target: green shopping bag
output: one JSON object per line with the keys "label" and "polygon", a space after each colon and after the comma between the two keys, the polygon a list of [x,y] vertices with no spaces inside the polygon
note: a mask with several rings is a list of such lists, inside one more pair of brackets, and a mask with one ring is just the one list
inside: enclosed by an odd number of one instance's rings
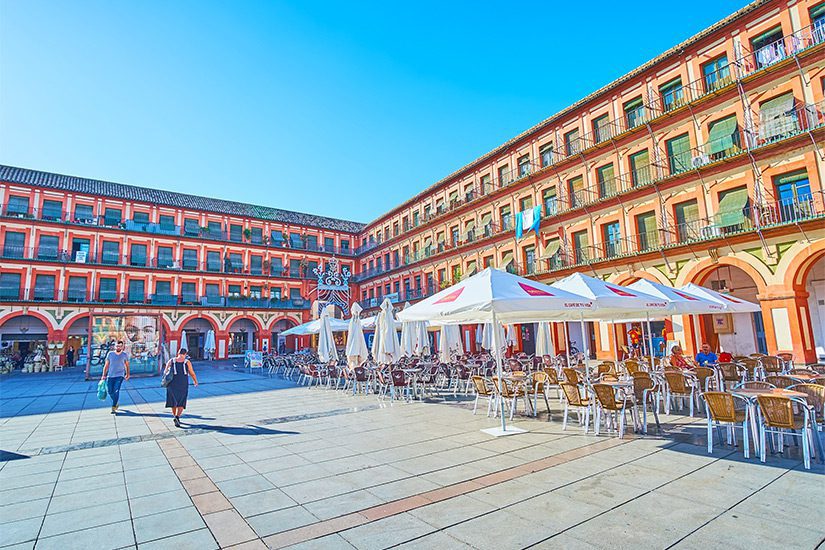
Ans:
{"label": "green shopping bag", "polygon": [[106,379],[101,379],[98,385],[97,392],[98,399],[102,401],[107,399],[107,383]]}

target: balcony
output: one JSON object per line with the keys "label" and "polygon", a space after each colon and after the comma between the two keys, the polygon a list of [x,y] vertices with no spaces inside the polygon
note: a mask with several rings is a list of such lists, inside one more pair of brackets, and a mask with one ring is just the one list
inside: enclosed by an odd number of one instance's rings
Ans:
{"label": "balcony", "polygon": [[86,304],[134,304],[158,307],[196,307],[242,309],[304,310],[309,308],[310,301],[302,299],[275,299],[233,296],[199,296],[192,294],[173,295],[163,294],[151,294],[147,296],[138,292],[119,293],[114,291],[102,290],[96,293],[86,290],[71,289],[64,291],[59,291],[52,288],[21,288],[5,287],[0,289],[0,302],[9,303],[63,303]]}

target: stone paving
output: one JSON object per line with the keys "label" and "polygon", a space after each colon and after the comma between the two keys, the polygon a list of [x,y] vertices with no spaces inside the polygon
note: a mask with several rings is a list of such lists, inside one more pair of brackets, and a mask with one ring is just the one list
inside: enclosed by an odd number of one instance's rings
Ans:
{"label": "stone paving", "polygon": [[95,383],[74,372],[3,376],[0,386],[0,548],[176,548],[469,548],[815,548],[825,541],[825,473],[820,463],[804,471],[798,448],[792,446],[763,464],[727,446],[707,455],[703,419],[664,415],[665,434],[653,437],[586,436],[575,422],[562,432],[559,402],[551,398],[552,417],[516,418],[527,434],[496,439],[479,431],[498,424],[481,413],[473,417],[466,401],[450,399],[411,403],[382,403],[374,396],[353,396],[326,389],[297,387],[290,381],[197,365],[201,386],[191,389],[183,429],[176,429],[163,406],[164,392],[156,377],[125,382],[119,415],[109,415],[108,403],[97,401]]}

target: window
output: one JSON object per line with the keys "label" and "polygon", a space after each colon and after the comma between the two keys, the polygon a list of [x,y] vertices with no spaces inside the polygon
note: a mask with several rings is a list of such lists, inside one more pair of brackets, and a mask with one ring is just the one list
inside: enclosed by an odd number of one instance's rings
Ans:
{"label": "window", "polygon": [[87,278],[80,276],[70,276],[68,282],[68,292],[67,297],[68,301],[77,302],[81,302],[86,301],[87,293]]}
{"label": "window", "polygon": [[456,190],[449,193],[448,202],[451,208],[457,205],[458,201],[458,191]]}
{"label": "window", "polygon": [[644,123],[645,121],[645,109],[642,96],[627,102],[623,106],[624,115],[627,129],[632,129]]}
{"label": "window", "polygon": [[243,240],[243,226],[235,224],[230,224],[230,230],[229,241],[240,242]]}
{"label": "window", "polygon": [[786,54],[781,26],[778,26],[765,32],[751,40],[751,50],[753,53],[756,68],[760,69],[784,58]]}
{"label": "window", "polygon": [[90,224],[95,222],[95,219],[93,211],[93,206],[81,204],[77,204],[75,207],[74,221],[77,223]]}
{"label": "window", "polygon": [[809,12],[812,25],[812,38],[815,43],[825,42],[825,1],[816,6],[810,8]]}
{"label": "window", "polygon": [[677,234],[680,243],[688,242],[702,237],[701,230],[698,223],[699,215],[698,204],[696,200],[691,200],[679,203],[674,206]]}
{"label": "window", "polygon": [[486,174],[481,177],[480,181],[481,193],[486,194],[493,190],[493,186],[490,175]]}
{"label": "window", "polygon": [[263,244],[263,229],[259,227],[251,227],[251,242],[254,244]]}
{"label": "window", "polygon": [[118,242],[104,241],[102,245],[101,263],[105,264],[116,265],[120,263],[120,247]]}
{"label": "window", "polygon": [[614,196],[618,192],[614,172],[614,168],[612,163],[596,169],[597,178],[599,189],[600,197],[603,198]]}
{"label": "window", "polygon": [[748,216],[749,210],[749,198],[747,185],[719,193],[718,220],[718,225],[725,232],[733,232],[749,228],[750,226],[750,220]]}
{"label": "window", "polygon": [[740,143],[737,119],[735,115],[733,115],[713,122],[709,124],[709,136],[706,150],[709,156],[709,160],[702,157],[698,161],[693,158],[694,162],[716,161],[737,153],[740,149]]}
{"label": "window", "polygon": [[301,269],[300,268],[300,260],[292,259],[289,262],[289,275],[292,277],[299,277]]}
{"label": "window", "polygon": [[529,155],[524,155],[518,159],[518,173],[519,177],[523,177],[529,175],[530,171],[530,160]]}
{"label": "window", "polygon": [[221,222],[215,221],[209,221],[207,224],[208,232],[208,236],[213,239],[223,239],[223,227]]}
{"label": "window", "polygon": [[350,240],[348,239],[341,239],[340,244],[341,242],[340,247],[342,252],[348,252],[350,249]]}
{"label": "window", "polygon": [[229,271],[233,273],[239,273],[243,272],[243,263],[242,254],[238,253],[231,253],[228,255],[229,263]]}
{"label": "window", "polygon": [[[335,242],[334,238],[329,237],[325,237],[324,240],[324,250],[328,252],[334,252],[335,250]],[[395,227],[397,230],[397,224],[396,222]]]}
{"label": "window", "polygon": [[502,206],[499,211],[502,229],[504,231],[512,229],[512,221],[511,210],[510,206]]}
{"label": "window", "polygon": [[155,286],[155,296],[171,296],[172,293],[171,288],[171,281],[156,281]]}
{"label": "window", "polygon": [[632,184],[634,187],[647,185],[652,182],[652,175],[650,169],[649,153],[648,150],[644,150],[630,155],[629,158],[630,168]]}
{"label": "window", "polygon": [[509,173],[509,169],[508,164],[498,168],[498,174],[499,186],[505,186],[511,182],[511,174]]}
{"label": "window", "polygon": [[145,300],[145,281],[138,279],[131,279],[128,284],[128,301],[133,303],[142,302]]}
{"label": "window", "polygon": [[71,251],[71,261],[78,263],[85,263],[89,260],[88,255],[90,250],[91,242],[89,239],[76,238],[72,238]]}
{"label": "window", "polygon": [[23,258],[25,249],[25,240],[26,234],[22,232],[16,232],[6,231],[3,250],[3,257],[8,258]]}
{"label": "window", "polygon": [[34,297],[35,300],[42,300],[51,301],[55,300],[55,275],[37,275],[35,280]]}
{"label": "window", "polygon": [[37,258],[43,260],[57,260],[59,253],[59,237],[55,236],[41,235],[39,241],[37,254]]}
{"label": "window", "polygon": [[208,283],[205,286],[205,295],[208,297],[216,297],[220,295],[220,284]]}
{"label": "window", "polygon": [[181,302],[185,304],[191,304],[197,302],[197,298],[196,283],[192,282],[182,282],[181,285]]}
{"label": "window", "polygon": [[542,193],[542,201],[544,205],[545,215],[548,216],[557,214],[557,191],[555,186],[544,190]]}
{"label": "window", "polygon": [[[158,247],[157,254],[157,268],[169,268],[173,267],[174,262],[173,255],[173,251],[172,247]],[[134,247],[133,250],[133,255],[134,253]]]}
{"label": "window", "polygon": [[541,162],[541,166],[544,167],[551,165],[553,162],[553,146],[552,142],[542,146],[539,151]]}
{"label": "window", "polygon": [[301,235],[296,233],[289,233],[290,248],[300,249],[304,248],[303,239]]}
{"label": "window", "polygon": [[261,299],[262,295],[262,287],[260,286],[253,286],[255,285],[249,287],[249,297],[252,298],[257,299]]}
{"label": "window", "polygon": [[99,281],[98,292],[98,300],[108,302],[115,301],[117,297],[117,278],[100,277]]}
{"label": "window", "polygon": [[617,220],[616,222],[611,222],[603,225],[604,250],[605,256],[609,258],[617,256],[623,253],[621,243],[622,245],[621,239],[620,224]]}
{"label": "window", "polygon": [[149,224],[149,212],[134,211],[133,214],[133,221],[137,224]]}
{"label": "window", "polygon": [[578,176],[568,180],[568,188],[571,208],[575,208],[581,206],[585,203],[584,190],[584,183],[583,176]]}
{"label": "window", "polygon": [[684,104],[684,90],[682,85],[681,78],[676,78],[660,86],[659,90],[663,112],[667,112],[677,108]]}
{"label": "window", "polygon": [[636,216],[637,238],[637,242],[640,251],[645,251],[658,246],[658,231],[657,227],[656,216],[654,212],[649,212]]}
{"label": "window", "polygon": [[567,156],[570,156],[576,154],[581,150],[580,141],[580,134],[578,129],[576,129],[571,131],[564,134],[564,139],[565,149]]}
{"label": "window", "polygon": [[20,196],[11,195],[9,197],[6,211],[7,215],[17,217],[26,217],[30,216],[29,207],[29,198]]}
{"label": "window", "polygon": [[219,272],[221,263],[220,253],[216,251],[207,251],[206,262],[206,270],[212,272]]}
{"label": "window", "polygon": [[174,216],[170,215],[159,215],[159,226],[161,231],[168,232],[173,232],[175,229],[175,220]]}
{"label": "window", "polygon": [[282,247],[285,239],[282,231],[273,230],[270,237],[272,245],[278,247]]}
{"label": "window", "polygon": [[795,134],[801,130],[795,106],[795,98],[791,92],[760,103],[760,112],[759,137],[761,143],[769,143]]}
{"label": "window", "polygon": [[601,143],[611,138],[612,134],[610,124],[609,115],[605,114],[605,115],[598,117],[592,121],[593,137],[595,143]]}
{"label": "window", "polygon": [[43,202],[41,214],[41,219],[45,220],[60,221],[62,218],[62,202],[53,200],[44,200]]}
{"label": "window", "polygon": [[228,285],[228,296],[236,298],[241,296],[241,285],[230,284],[232,285]]}
{"label": "window", "polygon": [[668,161],[671,175],[678,174],[692,168],[691,159],[691,151],[689,135],[687,133],[666,141],[666,148],[668,157]]}
{"label": "window", "polygon": [[306,248],[309,250],[318,250],[318,240],[317,236],[313,235],[308,235],[306,238]]}
{"label": "window", "polygon": [[104,224],[107,226],[117,226],[121,224],[122,218],[122,212],[120,209],[112,208],[106,208],[104,212]]}
{"label": "window", "polygon": [[253,275],[263,275],[263,260],[262,256],[256,255],[252,255],[250,258],[250,273]]}
{"label": "window", "polygon": [[272,257],[270,263],[270,274],[278,277],[282,276],[284,271],[283,260],[279,257]]}
{"label": "window", "polygon": [[800,170],[775,177],[773,181],[779,202],[778,207],[780,220],[786,222],[808,217],[816,212],[811,191],[809,176],[805,170]]}
{"label": "window", "polygon": [[198,236],[200,232],[200,228],[199,223],[197,219],[190,219],[188,218],[184,220],[184,234],[187,236]]}
{"label": "window", "polygon": [[528,196],[519,200],[520,211],[524,211],[533,208],[533,198]]}
{"label": "window", "polygon": [[420,221],[420,214],[417,210],[412,213],[413,222],[413,226],[416,227],[419,225]]}
{"label": "window", "polygon": [[728,85],[731,81],[730,69],[726,54],[702,65],[702,71],[705,88],[705,92],[708,93]]}
{"label": "window", "polygon": [[0,276],[0,299],[12,300],[16,300],[20,299],[21,275],[17,273],[2,273]]}
{"label": "window", "polygon": [[531,274],[535,273],[536,269],[536,250],[534,245],[530,245],[523,248],[523,255],[526,274]]}
{"label": "window", "polygon": [[589,238],[587,230],[581,230],[572,234],[573,240],[575,260],[577,264],[586,262],[590,259],[589,248]]}
{"label": "window", "polygon": [[183,269],[190,270],[198,270],[198,254],[196,249],[183,249]]}
{"label": "window", "polygon": [[450,230],[451,243],[454,247],[458,244],[459,240],[459,230],[458,226],[453,226]]}
{"label": "window", "polygon": [[147,246],[143,244],[132,244],[130,248],[130,260],[129,264],[133,266],[146,266],[147,262]]}

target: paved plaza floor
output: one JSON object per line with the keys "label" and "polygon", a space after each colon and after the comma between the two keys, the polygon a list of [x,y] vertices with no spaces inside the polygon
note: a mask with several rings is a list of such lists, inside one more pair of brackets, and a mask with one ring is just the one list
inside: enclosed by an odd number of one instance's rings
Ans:
{"label": "paved plaza floor", "polygon": [[492,438],[479,430],[498,425],[482,412],[474,416],[466,400],[433,400],[411,403],[382,403],[374,396],[353,396],[326,389],[297,387],[292,382],[197,364],[201,386],[191,390],[183,428],[174,428],[158,378],[130,380],[124,384],[120,414],[110,415],[108,403],[96,400],[96,383],[71,372],[0,377],[0,547],[4,549],[215,548],[480,548],[815,548],[825,541],[825,477],[821,463],[804,471],[797,446],[762,463],[729,447],[716,447],[712,455],[707,454],[703,419],[664,415],[662,436],[587,436],[575,422],[562,432],[560,402],[551,397],[552,416],[516,417],[517,425],[530,431],[519,436]]}

